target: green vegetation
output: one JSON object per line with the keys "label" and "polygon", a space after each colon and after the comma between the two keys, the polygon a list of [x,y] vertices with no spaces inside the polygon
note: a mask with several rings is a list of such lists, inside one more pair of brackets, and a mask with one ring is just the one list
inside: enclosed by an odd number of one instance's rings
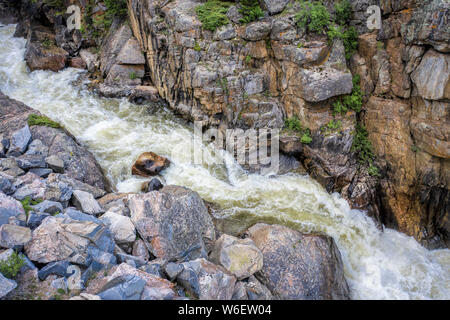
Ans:
{"label": "green vegetation", "polygon": [[196,41],[193,49],[198,52],[200,52],[202,50],[200,46]]}
{"label": "green vegetation", "polygon": [[373,161],[375,157],[373,150],[373,146],[368,138],[368,133],[366,129],[363,125],[357,124],[352,147],[351,151],[358,154],[360,164],[364,165],[368,165],[368,170],[369,175],[374,176],[381,176],[377,167],[373,165]]}
{"label": "green vegetation", "polygon": [[217,79],[217,85],[220,86],[223,91],[223,93],[227,96],[229,96],[228,81],[228,79],[227,78]]}
{"label": "green vegetation", "polygon": [[349,27],[337,26],[330,25],[329,29],[327,33],[330,43],[335,39],[342,39],[344,46],[346,59],[350,59],[350,58],[357,48],[358,44],[357,40],[358,34],[356,30],[353,26]]}
{"label": "green vegetation", "polygon": [[321,1],[308,2],[299,0],[301,8],[295,17],[298,26],[306,29],[306,31],[314,33],[322,33],[325,31],[331,43],[335,39],[342,39],[345,49],[346,57],[348,60],[356,50],[357,46],[357,38],[358,34],[355,28],[349,25],[352,12],[350,2],[347,0],[342,0],[336,3],[335,4],[335,15],[333,20],[327,9],[322,3]]}
{"label": "green vegetation", "polygon": [[412,146],[411,147],[411,151],[415,153],[419,152],[420,150],[421,152],[421,149],[415,145],[414,145]]}
{"label": "green vegetation", "polygon": [[348,24],[351,18],[352,10],[350,2],[347,0],[342,0],[334,4],[335,12],[335,20],[339,25],[343,25]]}
{"label": "green vegetation", "polygon": [[336,101],[333,105],[333,115],[335,116],[339,114],[344,115],[348,110],[352,110],[358,113],[361,111],[363,100],[363,94],[361,90],[360,83],[360,76],[356,74],[353,78],[353,86],[352,93],[343,97]]}
{"label": "green vegetation", "polygon": [[53,44],[54,46],[54,41],[48,38],[46,38],[42,41],[41,42],[42,46],[46,49],[49,49]]}
{"label": "green vegetation", "polygon": [[16,252],[13,252],[11,256],[8,259],[0,261],[0,273],[4,275],[7,278],[12,279],[16,277],[22,267],[25,263],[25,259]]}
{"label": "green vegetation", "polygon": [[129,77],[132,81],[133,80],[137,79],[137,76],[135,72],[131,72],[129,75]]}
{"label": "green vegetation", "polygon": [[257,20],[264,16],[264,12],[261,8],[258,0],[242,0],[240,1],[241,7],[239,10],[243,17],[240,21],[242,23],[249,23]]}
{"label": "green vegetation", "polygon": [[291,131],[295,132],[295,133],[300,135],[300,141],[304,144],[308,144],[312,142],[311,133],[309,128],[303,128],[303,127],[300,121],[297,116],[292,116],[294,117],[287,118],[285,121],[285,129]]}
{"label": "green vegetation", "polygon": [[88,0],[84,11],[83,20],[81,28],[81,32],[84,34],[89,34],[96,38],[100,38],[108,31],[112,24],[114,18],[119,17],[124,18],[127,14],[127,4],[126,0],[105,0],[103,1],[107,9],[104,13],[93,16],[93,10],[96,4],[96,0]]}
{"label": "green vegetation", "polygon": [[320,1],[308,2],[304,2],[303,0],[300,4],[301,8],[299,12],[295,16],[295,18],[299,27],[305,28],[309,31],[318,33],[325,29],[328,25],[330,20],[330,15],[326,7]]}
{"label": "green vegetation", "polygon": [[245,63],[248,64],[250,64],[252,60],[252,57],[249,55],[247,55],[245,59]]}
{"label": "green vegetation", "polygon": [[331,120],[327,125],[327,128],[330,130],[337,130],[341,128],[342,127],[342,123],[341,120],[336,120],[335,119]]}
{"label": "green vegetation", "polygon": [[[59,9],[63,9],[64,7],[64,0],[45,0],[42,2],[51,7]],[[33,3],[35,3],[38,1],[36,0],[32,0]]]}
{"label": "green vegetation", "polygon": [[228,24],[229,20],[226,14],[227,14],[228,9],[232,4],[227,2],[216,0],[209,0],[205,3],[195,8],[198,18],[202,23],[203,28],[207,30],[214,31],[220,27]]}
{"label": "green vegetation", "polygon": [[108,8],[107,13],[110,17],[116,16],[120,16],[123,17],[127,15],[127,1],[125,0],[103,0],[104,4]]}
{"label": "green vegetation", "polygon": [[29,212],[33,210],[32,206],[36,205],[42,202],[42,200],[32,200],[28,195],[26,198],[20,201],[24,209],[27,216],[28,217]]}
{"label": "green vegetation", "polygon": [[55,128],[60,128],[61,126],[60,124],[52,120],[45,116],[33,114],[31,114],[28,118],[28,125],[31,126],[37,125],[38,126],[43,126]]}

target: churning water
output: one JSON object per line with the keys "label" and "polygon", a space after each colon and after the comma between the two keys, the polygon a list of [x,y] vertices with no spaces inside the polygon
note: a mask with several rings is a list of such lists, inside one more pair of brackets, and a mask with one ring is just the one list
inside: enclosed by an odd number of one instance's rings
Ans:
{"label": "churning water", "polygon": [[45,71],[28,72],[24,61],[25,39],[13,38],[15,25],[0,27],[0,90],[5,94],[28,105],[62,124],[93,152],[118,192],[137,192],[143,179],[131,176],[131,166],[140,153],[150,151],[169,156],[173,164],[163,174],[166,183],[186,186],[198,192],[205,199],[221,206],[220,215],[244,225],[257,221],[268,221],[288,225],[304,232],[316,231],[325,233],[335,238],[342,255],[346,276],[354,299],[450,299],[450,250],[426,250],[412,238],[390,229],[381,232],[364,212],[350,209],[348,203],[337,194],[330,195],[317,183],[309,177],[292,174],[274,177],[245,173],[227,153],[222,155],[222,165],[217,165],[211,147],[204,145],[206,164],[193,166],[191,158],[192,129],[163,109],[150,113],[146,107],[132,104],[125,100],[100,98],[82,87],[72,84],[83,71],[69,68],[57,73]]}

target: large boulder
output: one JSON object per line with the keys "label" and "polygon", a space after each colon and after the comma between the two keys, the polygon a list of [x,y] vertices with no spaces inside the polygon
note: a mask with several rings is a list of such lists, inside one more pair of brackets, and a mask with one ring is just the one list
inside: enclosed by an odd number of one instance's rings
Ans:
{"label": "large boulder", "polygon": [[83,265],[87,265],[90,263],[89,248],[96,248],[101,252],[113,253],[114,249],[114,241],[112,235],[105,225],[89,221],[79,221],[68,218],[60,218],[50,216],[43,221],[40,226],[33,231],[32,240],[25,247],[25,251],[28,257],[33,261],[41,263],[47,263],[64,260]]}
{"label": "large boulder", "polygon": [[305,235],[295,230],[279,225],[256,224],[248,230],[247,234],[261,251],[264,258],[264,264],[262,270],[257,274],[257,278],[269,289],[276,298],[285,299],[317,300],[328,299],[349,299],[349,288],[344,276],[343,266],[339,250],[331,237],[320,235]]}
{"label": "large boulder", "polygon": [[211,257],[214,262],[221,265],[236,276],[240,280],[249,277],[262,268],[263,264],[263,256],[260,250],[255,245],[251,239],[240,239],[229,235],[223,234],[216,242],[213,250],[211,254]]}
{"label": "large boulder", "polygon": [[30,71],[39,70],[50,70],[56,72],[64,68],[67,62],[69,54],[63,49],[55,46],[45,47],[41,44],[36,42],[30,42],[25,55],[25,59],[30,70]]}
{"label": "large boulder", "polygon": [[289,2],[289,0],[263,0],[262,2],[269,12],[271,15],[276,14],[282,12],[285,8]]}
{"label": "large boulder", "polygon": [[351,93],[353,87],[352,80],[352,73],[340,71],[333,68],[323,68],[321,69],[302,69],[301,72],[302,80],[301,95],[306,101],[315,102],[323,101],[332,97]]}
{"label": "large boulder", "polygon": [[158,155],[152,152],[145,152],[138,157],[132,168],[132,174],[141,176],[146,177],[154,176],[159,174],[159,173],[170,165],[170,161],[166,158]]}
{"label": "large boulder", "polygon": [[190,293],[200,300],[231,300],[236,282],[236,278],[221,266],[218,266],[202,258],[199,259],[183,263],[183,271],[177,275],[177,283],[183,286]]}
{"label": "large boulder", "polygon": [[210,241],[215,241],[215,234],[213,222],[203,201],[197,193],[186,188],[175,186],[167,186],[159,191],[155,191],[145,194],[137,195],[130,199],[129,206],[131,214],[131,218],[138,232],[152,254],[158,258],[173,259],[180,259],[185,256],[194,257],[206,257],[206,247]]}

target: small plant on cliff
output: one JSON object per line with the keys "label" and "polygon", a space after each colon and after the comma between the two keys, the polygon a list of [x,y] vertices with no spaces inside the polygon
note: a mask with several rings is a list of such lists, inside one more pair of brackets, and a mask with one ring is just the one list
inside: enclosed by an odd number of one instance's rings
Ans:
{"label": "small plant on cliff", "polygon": [[60,128],[61,126],[60,124],[52,120],[45,116],[33,114],[30,114],[28,118],[28,125],[31,126],[37,125],[38,126],[43,126],[55,128]]}
{"label": "small plant on cliff", "polygon": [[310,135],[310,129],[306,128],[303,128],[303,127],[300,121],[296,115],[293,116],[285,120],[285,129],[294,132],[300,136],[300,141],[304,144],[308,144],[312,142],[312,139]]}
{"label": "small plant on cliff", "polygon": [[231,5],[231,3],[221,1],[217,0],[209,0],[205,3],[195,8],[196,13],[199,19],[202,23],[203,28],[207,30],[214,31],[220,27],[228,24],[229,20],[226,14],[227,14],[228,9]]}
{"label": "small plant on cliff", "polygon": [[[64,8],[64,1],[62,0],[45,0],[42,2],[50,7],[51,7],[55,8],[60,9]],[[35,2],[37,1],[32,1]]]}
{"label": "small plant on cliff", "polygon": [[53,44],[54,46],[54,42],[51,39],[47,38],[45,38],[45,39],[41,41],[42,46],[46,49],[49,49]]}
{"label": "small plant on cliff", "polygon": [[31,206],[39,204],[39,203],[43,201],[37,200],[31,200],[31,199],[28,195],[27,197],[20,201],[27,216],[28,216],[29,212],[33,210],[33,209]]}
{"label": "small plant on cliff", "polygon": [[357,48],[358,44],[357,40],[358,34],[356,30],[353,26],[347,28],[347,27],[338,26],[330,25],[327,34],[329,41],[331,42],[335,39],[341,39],[344,45],[346,59],[350,59],[350,58]]}
{"label": "small plant on cliff", "polygon": [[344,25],[349,23],[351,18],[352,12],[351,3],[347,0],[342,0],[340,1],[335,3],[334,7],[335,9],[335,21],[340,25]]}
{"label": "small plant on cliff", "polygon": [[367,173],[372,176],[381,176],[377,167],[373,165],[373,161],[375,157],[373,150],[373,146],[368,138],[368,133],[366,129],[363,125],[357,124],[355,129],[355,133],[351,150],[357,154],[359,159],[360,164],[364,165],[368,165]]}
{"label": "small plant on cliff", "polygon": [[239,11],[243,17],[240,20],[241,23],[249,23],[255,21],[264,16],[264,12],[261,8],[258,0],[241,0],[240,3],[241,7]]}
{"label": "small plant on cliff", "polygon": [[5,260],[0,261],[0,273],[4,275],[7,278],[12,279],[16,277],[22,267],[25,263],[25,259],[16,252],[13,252],[10,257]]}
{"label": "small plant on cliff", "polygon": [[198,42],[195,42],[194,49],[195,51],[200,52],[202,50],[201,47]]}
{"label": "small plant on cliff", "polygon": [[295,16],[296,21],[298,26],[304,28],[311,32],[319,33],[326,29],[329,23],[330,19],[330,15],[326,7],[320,1],[308,2],[302,1],[300,4],[301,9]]}
{"label": "small plant on cliff", "polygon": [[130,80],[134,80],[137,79],[137,76],[135,72],[131,72],[129,75]]}
{"label": "small plant on cliff", "polygon": [[335,116],[339,114],[344,115],[348,110],[352,110],[358,113],[361,111],[363,100],[363,94],[361,90],[360,84],[360,76],[356,74],[353,78],[353,87],[351,95],[347,95],[340,99],[336,101],[333,105],[333,115]]}
{"label": "small plant on cliff", "polygon": [[110,17],[115,16],[122,16],[122,17],[127,15],[127,1],[125,0],[103,0],[104,4],[108,8],[107,12]]}

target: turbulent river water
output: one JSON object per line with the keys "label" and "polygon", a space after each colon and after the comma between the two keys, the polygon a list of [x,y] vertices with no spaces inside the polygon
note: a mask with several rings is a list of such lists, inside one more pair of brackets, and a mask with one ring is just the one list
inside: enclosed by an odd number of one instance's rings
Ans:
{"label": "turbulent river water", "polygon": [[342,254],[346,278],[354,299],[450,299],[450,250],[426,250],[412,238],[391,229],[380,231],[364,212],[350,209],[348,203],[337,194],[330,195],[317,183],[307,176],[292,174],[273,177],[245,173],[226,152],[220,156],[222,164],[216,164],[217,157],[210,146],[204,145],[203,149],[206,161],[203,165],[193,165],[191,159],[193,129],[162,108],[153,113],[146,107],[132,104],[124,99],[109,99],[98,97],[80,85],[73,84],[83,71],[69,68],[57,73],[45,71],[28,72],[24,61],[25,39],[13,37],[15,25],[0,26],[0,90],[5,94],[28,105],[62,124],[93,152],[112,184],[120,192],[138,192],[143,179],[131,176],[130,167],[141,152],[150,151],[169,156],[173,164],[163,174],[166,183],[185,186],[196,191],[206,200],[218,204],[222,210],[217,215],[240,222],[244,225],[258,221],[274,222],[294,227],[303,232],[322,232],[334,237]]}

